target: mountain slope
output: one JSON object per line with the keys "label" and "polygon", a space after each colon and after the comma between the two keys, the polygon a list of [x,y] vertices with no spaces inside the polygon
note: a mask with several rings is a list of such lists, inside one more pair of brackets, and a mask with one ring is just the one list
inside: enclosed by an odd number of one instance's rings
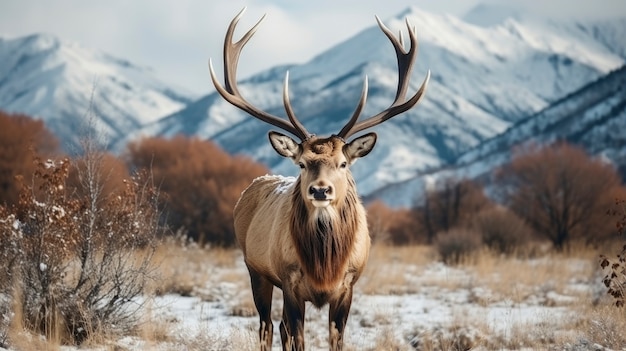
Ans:
{"label": "mountain slope", "polygon": [[[581,33],[599,31],[600,27],[593,23],[558,23],[521,16],[508,17],[489,26],[471,23],[452,16],[431,14],[413,7],[384,22],[393,32],[406,31],[405,17],[416,27],[420,50],[410,92],[415,91],[423,79],[426,69],[431,69],[432,77],[425,98],[416,108],[375,128],[380,135],[378,145],[367,159],[357,163],[353,169],[362,194],[368,194],[383,186],[408,179],[420,172],[441,167],[454,161],[461,153],[502,132],[512,124],[541,110],[568,93],[624,64],[623,50]],[[370,96],[363,118],[386,108],[394,98],[397,77],[395,57],[390,43],[375,25],[346,41],[320,54],[305,64],[276,67],[239,83],[240,91],[259,108],[285,117],[281,93],[285,70],[290,70],[290,90],[295,111],[309,131],[322,135],[337,133],[356,105],[364,74],[370,77]],[[229,152],[248,154],[272,167],[273,172],[293,174],[298,170],[289,161],[276,155],[267,142],[265,134],[270,128],[231,107],[214,93],[192,104],[187,108],[153,124],[141,132],[150,135],[170,135],[174,132],[183,132],[216,141]],[[613,38],[623,28],[611,22],[604,27],[602,35],[596,33],[595,38]],[[250,59],[243,50],[242,60]]]}
{"label": "mountain slope", "polygon": [[[581,146],[594,155],[602,155],[617,163],[626,157],[626,94],[626,65],[606,76],[565,97],[538,113],[526,119],[522,120],[505,132],[485,142],[463,154],[456,162],[456,167],[462,167],[479,162],[484,162],[491,159],[499,159],[503,153],[509,153],[514,146],[523,144],[529,141],[539,144],[548,144],[559,141],[564,141]],[[474,177],[480,174],[473,175],[469,174]]]}
{"label": "mountain slope", "polygon": [[604,77],[563,98],[536,114],[518,122],[505,132],[482,143],[460,156],[454,164],[436,172],[415,177],[405,182],[392,185],[372,195],[399,206],[410,206],[415,197],[419,196],[427,183],[443,177],[452,176],[463,178],[489,180],[492,171],[510,161],[513,150],[526,144],[547,145],[556,142],[564,141],[584,148],[589,154],[609,160],[622,170],[626,170],[626,99],[626,65]]}
{"label": "mountain slope", "polygon": [[[91,50],[74,43],[66,43],[51,35],[38,34],[14,39],[0,39],[0,109],[14,113],[22,113],[44,120],[46,124],[61,140],[66,149],[72,149],[77,143],[81,131],[86,133],[91,128],[95,129],[110,143],[114,143],[128,132],[180,109],[190,102],[191,95],[180,91],[176,91],[157,79],[149,69],[140,67],[97,51]],[[93,112],[93,121],[89,121],[89,112]]]}

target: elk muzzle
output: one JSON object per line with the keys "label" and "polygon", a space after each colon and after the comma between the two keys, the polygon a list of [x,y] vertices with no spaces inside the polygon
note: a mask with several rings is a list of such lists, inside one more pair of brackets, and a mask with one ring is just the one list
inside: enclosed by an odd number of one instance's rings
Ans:
{"label": "elk muzzle", "polygon": [[313,205],[316,207],[327,207],[334,198],[333,187],[324,183],[323,185],[310,185],[308,191],[308,199],[312,201]]}

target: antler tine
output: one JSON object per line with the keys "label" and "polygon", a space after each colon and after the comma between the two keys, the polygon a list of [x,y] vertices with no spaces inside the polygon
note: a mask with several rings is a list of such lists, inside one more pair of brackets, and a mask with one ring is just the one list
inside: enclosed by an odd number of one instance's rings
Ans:
{"label": "antler tine", "polygon": [[283,101],[287,115],[293,126],[297,129],[302,132],[304,138],[301,137],[302,140],[308,138],[310,134],[306,130],[304,126],[301,123],[296,117],[290,102],[289,95],[288,80],[289,82],[289,71],[287,71],[285,76],[283,94]]}
{"label": "antler tine", "polygon": [[[430,71],[428,71],[425,79],[419,89],[410,99],[406,100],[406,95],[410,81],[410,77],[415,59],[417,54],[418,43],[414,28],[412,28],[407,17],[406,22],[409,34],[410,46],[408,52],[404,47],[404,41],[400,33],[398,40],[393,34],[382,22],[378,16],[376,16],[376,21],[383,32],[388,38],[394,47],[396,54],[398,66],[398,83],[396,95],[392,104],[385,110],[363,121],[357,123],[351,119],[340,133],[341,137],[346,138],[358,132],[372,127],[382,123],[387,120],[414,107],[422,98],[427,86],[430,76]],[[353,125],[348,128],[351,123]]]}
{"label": "antler tine", "polygon": [[364,81],[362,90],[359,102],[351,118],[348,122],[337,135],[342,138],[346,138],[349,132],[353,127],[356,123],[366,103],[368,90],[368,78],[366,74]]}
{"label": "antler tine", "polygon": [[282,129],[304,140],[310,137],[308,133],[294,115],[288,98],[284,100],[286,109],[290,122],[286,120],[263,111],[249,103],[239,92],[236,79],[236,71],[241,51],[246,44],[255,33],[258,27],[264,19],[265,15],[249,30],[245,33],[239,41],[233,43],[233,35],[236,27],[246,8],[244,7],[231,21],[225,36],[223,57],[224,61],[224,78],[225,82],[224,86],[221,85],[214,71],[211,58],[209,61],[209,68],[212,81],[218,93],[226,100],[233,105],[262,121]]}

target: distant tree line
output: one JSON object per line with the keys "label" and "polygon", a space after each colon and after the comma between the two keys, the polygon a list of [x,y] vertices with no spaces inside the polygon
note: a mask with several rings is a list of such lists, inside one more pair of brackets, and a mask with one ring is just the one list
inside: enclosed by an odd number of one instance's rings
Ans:
{"label": "distant tree line", "polygon": [[[611,165],[587,155],[582,149],[563,143],[542,147],[537,146],[514,150],[511,162],[495,171],[489,178],[481,183],[464,179],[442,179],[430,189],[420,189],[423,195],[410,209],[391,209],[379,201],[368,205],[371,234],[375,241],[392,245],[419,244],[439,245],[441,252],[452,251],[452,260],[462,249],[485,245],[503,252],[511,252],[533,239],[548,241],[557,249],[562,249],[574,241],[595,244],[609,237],[616,230],[605,214],[615,199],[626,199],[626,192],[616,169]],[[159,190],[160,222],[175,232],[180,232],[202,244],[231,246],[235,244],[232,222],[232,209],[243,189],[256,177],[269,172],[265,167],[244,156],[230,156],[212,142],[181,136],[170,138],[147,138],[131,143],[120,157],[103,152],[98,172],[104,181],[102,192],[109,193],[122,188],[129,175],[139,170],[148,171],[154,186]],[[19,188],[15,177],[19,175],[25,180],[32,179],[35,169],[33,155],[41,159],[62,157],[57,141],[41,122],[19,115],[0,113],[0,205],[9,206],[19,201]],[[78,184],[86,181],[78,175],[81,167],[86,167],[83,160],[77,158],[69,161],[75,166],[68,176],[68,186],[80,192]],[[489,188],[489,197],[485,193],[485,187]]]}
{"label": "distant tree line", "polygon": [[[232,157],[210,141],[179,136],[172,138],[148,138],[130,144],[125,152],[120,157],[102,151],[97,165],[89,164],[81,157],[70,159],[72,166],[69,171],[67,182],[75,195],[81,195],[90,189],[87,179],[80,174],[96,175],[101,183],[103,194],[110,194],[124,187],[131,174],[144,170],[151,175],[151,180],[160,193],[161,222],[169,227],[172,232],[182,232],[190,238],[204,244],[213,244],[223,246],[234,246],[234,235],[232,209],[243,189],[256,177],[269,173],[265,167],[244,156]],[[42,122],[22,115],[10,115],[0,111],[0,207],[18,204],[20,187],[16,177],[20,176],[26,183],[33,179],[37,165],[36,159],[62,159],[68,157],[60,151],[58,140],[47,130]],[[90,172],[81,172],[94,167]]]}
{"label": "distant tree line", "polygon": [[[443,178],[430,189],[425,189],[423,197],[417,201],[411,209],[394,211],[379,202],[369,206],[370,225],[375,240],[387,241],[394,244],[420,243],[437,245],[443,258],[457,259],[462,253],[485,245],[500,252],[509,253],[524,246],[534,239],[550,242],[554,248],[560,250],[575,242],[587,245],[597,245],[615,238],[615,223],[606,216],[616,200],[626,199],[626,190],[615,167],[600,159],[590,157],[580,148],[564,143],[559,143],[542,147],[534,146],[513,150],[512,162],[496,170],[483,184],[463,179]],[[489,188],[491,197],[485,196],[485,183]]]}

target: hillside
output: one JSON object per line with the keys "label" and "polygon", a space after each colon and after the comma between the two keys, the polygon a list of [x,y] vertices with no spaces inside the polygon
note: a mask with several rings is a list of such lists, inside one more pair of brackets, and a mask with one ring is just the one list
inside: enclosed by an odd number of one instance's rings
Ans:
{"label": "hillside", "polygon": [[626,176],[626,101],[626,65],[598,80],[564,97],[543,110],[518,122],[506,131],[482,143],[461,155],[454,163],[440,170],[417,176],[407,181],[384,188],[372,195],[399,206],[410,206],[412,202],[423,191],[425,184],[439,178],[453,176],[460,178],[480,179],[488,184],[494,170],[510,161],[515,149],[530,143],[538,145],[548,145],[555,142],[563,141],[582,147],[591,155],[601,157],[614,164],[621,172],[622,176]]}
{"label": "hillside", "polygon": [[[412,84],[413,91],[419,86],[428,68],[433,74],[425,99],[414,109],[374,129],[380,136],[378,146],[367,159],[357,163],[353,169],[362,194],[369,194],[381,187],[409,179],[418,173],[439,168],[455,161],[459,155],[486,140],[505,131],[511,125],[545,108],[569,93],[623,65],[625,61],[622,48],[600,38],[616,38],[612,33],[626,30],[620,20],[601,25],[594,23],[560,23],[536,18],[526,14],[503,18],[490,25],[478,24],[447,15],[432,14],[412,7],[383,22],[394,31],[405,30],[404,18],[416,27],[420,48]],[[247,98],[258,106],[274,114],[284,116],[281,92],[285,71],[290,70],[290,90],[295,112],[309,131],[322,135],[337,133],[356,105],[364,75],[370,78],[370,95],[364,117],[385,109],[394,97],[397,77],[395,57],[391,46],[373,20],[373,26],[301,65],[278,66],[240,82],[240,88]],[[265,135],[270,128],[238,111],[213,93],[140,131],[144,135],[171,135],[181,132],[216,141],[229,152],[247,154],[268,165],[277,173],[295,174],[297,170],[288,160],[280,158],[271,149]],[[473,19],[488,15],[489,7],[482,7],[473,12]],[[246,56],[245,48],[241,60],[254,59]],[[218,60],[216,70],[222,71]]]}
{"label": "hillside", "polygon": [[66,42],[49,34],[35,34],[29,36],[10,39],[0,37],[0,109],[12,113],[22,113],[42,120],[59,138],[67,152],[75,147],[81,133],[88,133],[90,129],[96,130],[109,144],[113,144],[129,132],[183,108],[194,97],[157,79],[152,70],[86,47],[76,43]]}

